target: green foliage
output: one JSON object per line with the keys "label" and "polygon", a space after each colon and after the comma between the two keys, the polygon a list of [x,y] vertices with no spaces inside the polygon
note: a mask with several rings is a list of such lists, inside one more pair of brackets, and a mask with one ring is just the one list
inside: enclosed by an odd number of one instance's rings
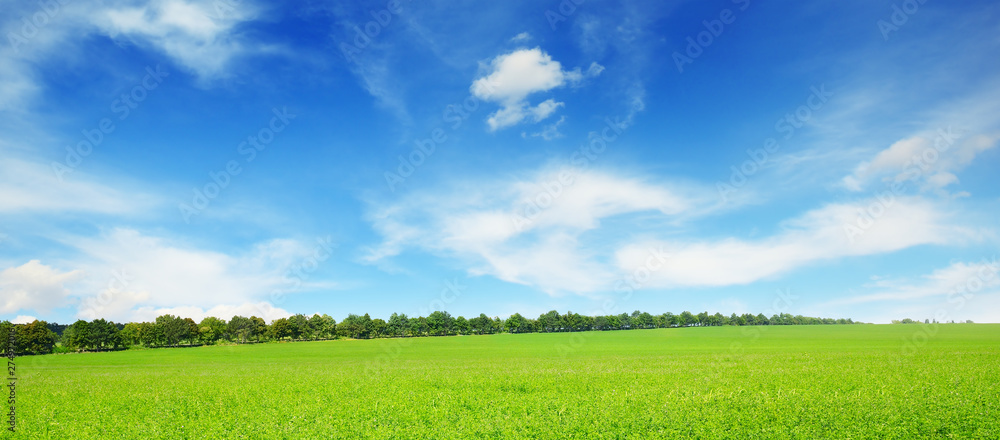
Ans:
{"label": "green foliage", "polygon": [[15,349],[14,351],[16,355],[24,355],[47,354],[52,352],[56,342],[57,334],[50,330],[48,323],[36,320],[27,324],[13,324],[8,321],[3,321],[0,325],[0,352],[7,354],[9,350],[10,331],[12,327],[15,331]]}

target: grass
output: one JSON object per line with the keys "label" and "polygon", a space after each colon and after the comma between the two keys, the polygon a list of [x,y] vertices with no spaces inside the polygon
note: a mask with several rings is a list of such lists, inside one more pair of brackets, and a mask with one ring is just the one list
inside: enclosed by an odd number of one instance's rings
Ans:
{"label": "grass", "polygon": [[167,438],[173,439],[424,438],[569,438],[592,439],[703,438],[1000,438],[1000,325],[942,325],[934,336],[908,347],[920,325],[888,325],[695,328],[582,333],[470,336],[398,340],[338,341],[203,347],[18,358],[18,438],[99,439]]}

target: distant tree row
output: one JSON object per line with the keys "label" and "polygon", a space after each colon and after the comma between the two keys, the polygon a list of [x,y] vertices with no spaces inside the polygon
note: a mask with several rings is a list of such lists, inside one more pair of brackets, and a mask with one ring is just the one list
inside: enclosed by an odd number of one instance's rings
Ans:
{"label": "distant tree row", "polygon": [[[762,314],[729,315],[685,312],[678,314],[666,313],[658,315],[637,311],[615,315],[588,316],[570,312],[562,314],[554,310],[531,319],[516,313],[505,320],[483,314],[473,318],[455,317],[445,311],[435,311],[424,317],[409,317],[404,314],[393,313],[388,321],[366,315],[351,314],[339,323],[327,314],[308,316],[300,314],[275,320],[268,324],[263,318],[235,316],[228,321],[209,316],[198,323],[191,319],[170,315],[159,316],[152,322],[131,322],[123,325],[101,319],[90,321],[79,320],[68,326],[37,321],[16,326],[17,354],[43,354],[55,351],[101,351],[145,347],[149,348],[216,344],[221,343],[254,343],[280,341],[320,340],[340,338],[364,339],[394,337],[408,337],[491,334],[504,332],[512,333],[602,331],[704,326],[811,325],[855,324],[851,319],[814,318],[784,313],[767,317]],[[4,335],[0,347],[6,351],[7,337],[12,324],[4,320],[0,325],[0,334]]]}
{"label": "distant tree row", "polygon": [[[922,322],[918,320],[914,320],[909,318],[907,318],[900,320],[892,320],[891,323],[894,324],[940,324],[936,319],[934,320],[926,319]],[[963,322],[969,324],[975,323],[971,320],[967,320]],[[952,324],[957,323],[953,320],[949,320],[951,321],[947,322]]]}

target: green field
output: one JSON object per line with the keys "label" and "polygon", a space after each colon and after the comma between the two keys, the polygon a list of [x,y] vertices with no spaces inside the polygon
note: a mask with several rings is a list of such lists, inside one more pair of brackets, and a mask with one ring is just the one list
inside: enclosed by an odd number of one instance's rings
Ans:
{"label": "green field", "polygon": [[619,439],[674,438],[1000,438],[1000,325],[940,325],[932,338],[916,337],[917,344],[906,345],[922,327],[915,325],[724,327],[596,332],[337,341],[183,348],[18,358],[18,434],[5,433],[16,438],[102,439],[371,438],[596,438]]}

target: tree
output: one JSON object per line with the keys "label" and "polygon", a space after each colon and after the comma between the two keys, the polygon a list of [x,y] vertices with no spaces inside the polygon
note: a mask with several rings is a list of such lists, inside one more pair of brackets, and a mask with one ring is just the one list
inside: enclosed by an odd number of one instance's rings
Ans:
{"label": "tree", "polygon": [[319,316],[318,328],[316,329],[318,338],[327,339],[331,339],[336,337],[336,322],[331,316],[324,314]]}
{"label": "tree", "polygon": [[[17,343],[15,351],[24,354],[46,354],[51,353],[55,344],[56,334],[48,328],[47,322],[35,320],[29,324],[15,325]],[[9,332],[2,335],[3,339],[9,339]]]}
{"label": "tree", "polygon": [[314,314],[308,321],[309,332],[308,339],[313,340],[319,339],[322,337],[323,327],[324,318],[318,314]]}
{"label": "tree", "polygon": [[301,339],[311,339],[311,334],[309,326],[308,318],[301,314],[296,314],[288,319],[292,340]]}
{"label": "tree", "polygon": [[287,337],[292,337],[293,333],[292,327],[293,325],[288,318],[280,318],[274,321],[273,321],[270,327],[270,336],[274,339],[279,341]]}
{"label": "tree", "polygon": [[544,332],[554,332],[562,330],[563,327],[562,318],[556,310],[552,310],[539,316],[538,322]]}
{"label": "tree", "polygon": [[230,340],[234,342],[243,343],[247,341],[249,336],[251,324],[249,319],[235,314],[228,322],[226,332]]}
{"label": "tree", "polygon": [[168,315],[162,315],[156,318],[156,325],[162,328],[165,344],[172,346],[177,346],[183,340],[190,340],[195,335],[197,335],[197,325],[190,319],[186,320],[179,317],[167,314]]}
{"label": "tree", "polygon": [[462,316],[458,316],[460,317],[455,318],[454,325],[455,331],[459,334],[466,335],[464,334],[469,334],[470,330],[470,326],[467,319]]}
{"label": "tree", "polygon": [[148,347],[162,346],[166,344],[166,338],[164,332],[163,327],[154,323],[147,322],[139,323],[139,337],[140,343]]}
{"label": "tree", "polygon": [[199,338],[202,344],[213,344],[222,338],[226,332],[228,326],[226,322],[216,317],[205,317],[199,324]]}
{"label": "tree", "polygon": [[516,313],[508,318],[505,323],[505,327],[509,333],[519,333],[523,332],[530,331],[529,324],[525,318],[518,313]]}
{"label": "tree", "polygon": [[89,325],[89,331],[90,337],[88,345],[84,347],[85,349],[104,350],[120,348],[123,344],[119,334],[120,332],[116,324],[102,319],[95,319]]}
{"label": "tree", "polygon": [[391,335],[396,336],[405,336],[409,331],[409,320],[406,314],[399,314],[393,313],[388,322],[388,330]]}
{"label": "tree", "polygon": [[255,338],[256,342],[260,342],[268,335],[268,326],[263,318],[255,316],[251,316],[247,321],[248,333],[248,338]]}
{"label": "tree", "polygon": [[72,324],[65,330],[63,340],[66,347],[73,350],[85,350],[93,345],[90,330],[90,323],[83,320],[79,320]]}
{"label": "tree", "polygon": [[427,318],[427,324],[432,335],[446,335],[450,334],[453,326],[453,319],[449,313],[445,311],[433,311]]}
{"label": "tree", "polygon": [[633,325],[630,315],[626,313],[622,313],[617,315],[619,326],[618,328],[623,329],[631,329]]}
{"label": "tree", "polygon": [[[12,329],[15,329],[14,325],[9,321],[5,320],[0,322],[0,354],[5,355],[10,352],[9,341],[9,336]],[[15,331],[15,338],[16,336],[16,329]]]}
{"label": "tree", "polygon": [[371,320],[371,337],[382,337],[386,335],[388,330],[388,325],[383,319],[379,318],[375,318]]}
{"label": "tree", "polygon": [[124,327],[119,334],[123,344],[127,347],[135,346],[140,344],[141,327],[139,323],[129,322]]}
{"label": "tree", "polygon": [[643,312],[639,314],[637,321],[640,328],[655,328],[656,324],[654,317],[650,314],[646,312]]}
{"label": "tree", "polygon": [[199,335],[199,327],[193,319],[189,318],[184,318],[183,323],[185,327],[184,331],[182,331],[183,339],[189,341],[189,345],[194,345]]}
{"label": "tree", "polygon": [[337,325],[337,330],[338,334],[355,339],[368,338],[371,332],[372,326],[371,320],[368,314],[361,316],[350,314],[342,322]]}

